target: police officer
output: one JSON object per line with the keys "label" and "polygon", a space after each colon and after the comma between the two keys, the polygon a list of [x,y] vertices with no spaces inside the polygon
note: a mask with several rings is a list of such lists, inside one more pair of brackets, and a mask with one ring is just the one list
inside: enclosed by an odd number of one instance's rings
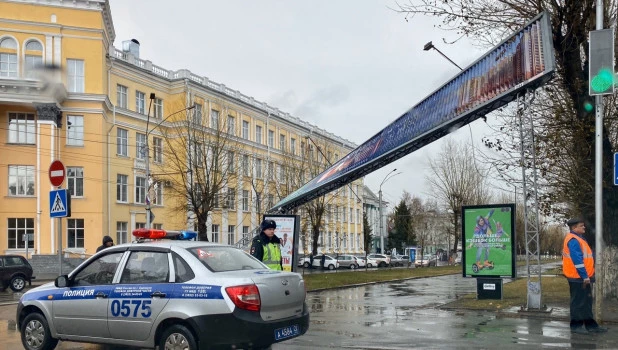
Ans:
{"label": "police officer", "polygon": [[566,234],[563,245],[563,273],[569,282],[571,300],[570,303],[570,327],[572,332],[585,334],[591,332],[595,333],[606,332],[606,328],[600,327],[593,317],[592,306],[592,284],[595,276],[594,261],[592,251],[583,235],[585,232],[585,225],[582,219],[576,218],[566,221],[570,231]]}
{"label": "police officer", "polygon": [[274,233],[276,228],[276,224],[274,220],[270,220],[266,219],[260,224],[261,233],[253,238],[250,253],[252,255],[261,261],[271,269],[276,270],[283,270],[282,266],[281,247],[280,248],[281,241]]}

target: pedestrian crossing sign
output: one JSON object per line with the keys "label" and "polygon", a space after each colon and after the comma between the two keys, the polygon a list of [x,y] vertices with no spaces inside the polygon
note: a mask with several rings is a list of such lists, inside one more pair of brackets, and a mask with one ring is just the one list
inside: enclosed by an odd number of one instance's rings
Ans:
{"label": "pedestrian crossing sign", "polygon": [[66,189],[59,189],[57,190],[51,190],[49,198],[50,208],[50,217],[70,217],[70,195],[68,194]]}

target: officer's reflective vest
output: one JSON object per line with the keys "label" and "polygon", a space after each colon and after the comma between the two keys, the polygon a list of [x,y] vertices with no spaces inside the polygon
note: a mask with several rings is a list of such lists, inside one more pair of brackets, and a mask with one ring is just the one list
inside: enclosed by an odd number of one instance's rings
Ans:
{"label": "officer's reflective vest", "polygon": [[262,262],[266,265],[271,269],[276,270],[282,270],[281,263],[281,256],[280,245],[275,243],[271,242],[267,244],[263,244],[263,257]]}
{"label": "officer's reflective vest", "polygon": [[[595,272],[594,267],[594,261],[591,248],[585,240],[579,236],[570,232],[566,236],[563,245],[563,272],[566,278],[577,279],[581,277],[577,271],[577,268],[585,267],[585,269],[589,277],[593,277]],[[572,239],[576,239],[580,246],[583,256],[583,265],[574,265],[573,261],[572,261],[568,243]]]}

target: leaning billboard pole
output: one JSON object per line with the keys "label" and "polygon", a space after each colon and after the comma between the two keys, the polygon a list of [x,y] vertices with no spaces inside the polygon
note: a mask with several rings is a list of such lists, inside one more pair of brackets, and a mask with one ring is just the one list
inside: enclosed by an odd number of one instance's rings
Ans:
{"label": "leaning billboard pole", "polygon": [[555,70],[555,62],[549,15],[544,11],[482,56],[368,140],[313,179],[269,209],[269,212],[286,212],[368,174],[398,159],[515,100],[520,93],[533,90],[544,84],[552,78]]}

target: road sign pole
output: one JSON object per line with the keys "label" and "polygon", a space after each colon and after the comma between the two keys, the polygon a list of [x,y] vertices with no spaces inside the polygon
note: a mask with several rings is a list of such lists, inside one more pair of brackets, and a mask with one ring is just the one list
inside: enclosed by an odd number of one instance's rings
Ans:
{"label": "road sign pole", "polygon": [[59,270],[59,275],[60,277],[63,273],[62,268],[63,263],[62,258],[62,221],[61,217],[57,218],[58,239],[58,250]]}
{"label": "road sign pole", "polygon": [[[603,118],[604,108],[602,95],[595,96],[596,101],[595,130],[596,128],[595,137],[595,249],[596,279],[597,283],[594,284],[595,302],[595,313],[600,320],[603,317],[601,304],[602,294],[602,287],[605,281],[605,275],[603,272],[603,260],[602,256],[603,238],[603,194],[602,173],[603,167],[602,163],[603,157]],[[596,0],[596,29],[599,30],[603,29],[603,12],[604,0]]]}

